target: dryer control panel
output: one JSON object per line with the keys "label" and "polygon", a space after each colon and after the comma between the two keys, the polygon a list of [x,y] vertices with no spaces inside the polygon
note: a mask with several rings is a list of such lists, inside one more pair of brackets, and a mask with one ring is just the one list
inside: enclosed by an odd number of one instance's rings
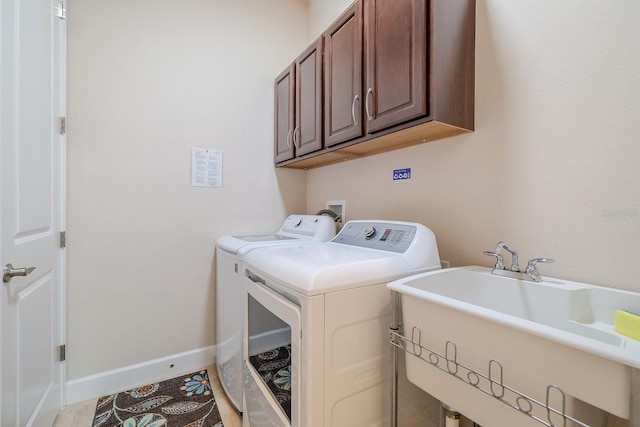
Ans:
{"label": "dryer control panel", "polygon": [[393,252],[404,253],[411,245],[416,238],[418,230],[418,224],[395,222],[373,221],[349,221],[336,236],[330,241],[332,242]]}

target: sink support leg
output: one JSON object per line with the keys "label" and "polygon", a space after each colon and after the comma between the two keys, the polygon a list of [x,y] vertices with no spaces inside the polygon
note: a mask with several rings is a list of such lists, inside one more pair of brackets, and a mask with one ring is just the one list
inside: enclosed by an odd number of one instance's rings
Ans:
{"label": "sink support leg", "polygon": [[640,427],[640,369],[630,367],[630,406],[629,427]]}
{"label": "sink support leg", "polygon": [[[399,349],[394,345],[392,346],[391,361],[391,376],[392,374],[391,383],[391,427],[397,427],[398,423],[398,365]],[[397,332],[400,330],[401,316],[399,307],[400,305],[400,298],[399,293],[395,291],[391,291],[391,321],[390,330]]]}

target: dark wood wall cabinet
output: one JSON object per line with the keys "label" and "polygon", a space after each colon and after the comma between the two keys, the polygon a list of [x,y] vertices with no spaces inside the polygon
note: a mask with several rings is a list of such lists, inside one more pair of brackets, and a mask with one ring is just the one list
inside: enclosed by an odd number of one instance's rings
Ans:
{"label": "dark wood wall cabinet", "polygon": [[275,166],[305,169],[317,167],[474,131],[475,29],[475,0],[356,0],[327,30],[284,71],[275,79]]}
{"label": "dark wood wall cabinet", "polygon": [[276,163],[288,161],[323,148],[322,135],[322,38],[319,38],[276,78],[275,85],[275,158]]}

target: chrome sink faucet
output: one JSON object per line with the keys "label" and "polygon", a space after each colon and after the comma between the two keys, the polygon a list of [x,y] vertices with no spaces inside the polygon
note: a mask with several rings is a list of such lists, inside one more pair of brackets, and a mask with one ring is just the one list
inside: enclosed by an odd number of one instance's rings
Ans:
{"label": "chrome sink faucet", "polygon": [[510,248],[507,244],[503,242],[499,242],[497,245],[496,250],[499,253],[501,253],[501,249],[504,249],[511,254],[512,258],[512,263],[510,269],[511,271],[516,272],[520,272],[519,264],[518,259],[518,255],[516,251]]}
{"label": "chrome sink faucet", "polygon": [[517,272],[521,272],[518,263],[518,255],[516,251],[510,248],[507,244],[503,242],[499,242],[496,247],[496,252],[484,251],[484,254],[490,256],[495,256],[497,260],[495,267],[496,270],[505,270],[504,259],[502,253],[502,249],[504,249],[512,255],[512,261],[510,271]]}
{"label": "chrome sink faucet", "polygon": [[[529,260],[526,268],[524,272],[521,272],[519,265],[517,252],[511,248],[505,242],[499,242],[496,247],[496,252],[484,251],[485,255],[496,257],[496,263],[491,273],[491,274],[536,282],[540,282],[543,280],[538,271],[536,265],[538,263],[552,263],[556,261],[549,258],[536,258]],[[504,258],[502,254],[502,248],[512,255],[512,262],[509,270],[505,269]]]}

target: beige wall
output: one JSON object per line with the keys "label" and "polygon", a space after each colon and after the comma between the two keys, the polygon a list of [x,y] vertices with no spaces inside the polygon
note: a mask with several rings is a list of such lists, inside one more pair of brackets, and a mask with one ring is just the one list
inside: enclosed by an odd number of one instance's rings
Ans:
{"label": "beige wall", "polygon": [[[326,200],[345,199],[348,219],[380,218],[423,222],[437,234],[441,257],[456,266],[472,264],[491,266],[493,260],[481,254],[502,239],[518,250],[523,261],[539,256],[555,258],[557,263],[539,267],[544,275],[640,291],[640,48],[640,2],[633,0],[574,0],[558,2],[554,0],[479,0],[477,4],[476,129],[475,133],[309,171],[307,177],[307,211],[323,208]],[[391,179],[393,169],[412,167],[412,181],[394,184]],[[312,21],[311,28],[325,28],[334,19],[322,16],[323,22]]]}
{"label": "beige wall", "polygon": [[327,29],[332,22],[354,2],[354,0],[309,0],[309,39],[314,40]]}
{"label": "beige wall", "polygon": [[[540,267],[544,274],[640,291],[640,143],[640,32],[640,3],[634,0],[543,1],[478,0],[477,22],[476,133],[306,172],[272,168],[273,78],[351,3],[344,0],[264,0],[112,1],[82,0],[68,4],[68,331],[68,380],[215,344],[213,242],[226,233],[262,231],[277,228],[287,213],[318,211],[327,200],[346,199],[348,219],[383,218],[423,222],[436,232],[442,257],[456,265],[492,263],[481,254],[502,239],[518,249],[523,259],[541,256],[556,258],[557,264]],[[194,146],[224,151],[223,189],[191,188],[189,150]],[[412,182],[392,184],[392,168],[412,167]]]}
{"label": "beige wall", "polygon": [[[68,256],[67,347],[69,380],[215,344],[214,281],[214,242],[222,234],[276,230],[287,214],[305,211],[305,172],[273,169],[273,78],[308,44],[307,4],[292,0],[190,0],[178,2],[165,0],[107,1],[75,0],[68,3]],[[223,189],[195,188],[190,186],[190,152],[191,146],[223,150]]]}

